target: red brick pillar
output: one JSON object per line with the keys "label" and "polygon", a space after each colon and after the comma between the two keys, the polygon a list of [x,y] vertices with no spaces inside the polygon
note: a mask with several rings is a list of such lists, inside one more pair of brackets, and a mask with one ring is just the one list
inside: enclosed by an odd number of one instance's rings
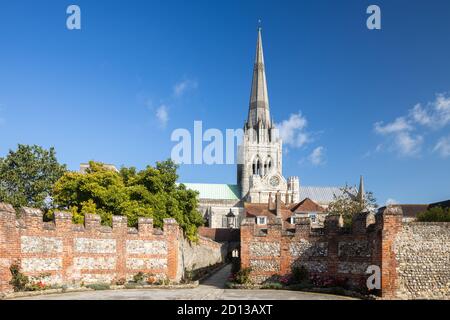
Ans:
{"label": "red brick pillar", "polygon": [[383,298],[396,298],[396,291],[398,287],[397,263],[393,246],[397,235],[402,229],[402,220],[403,214],[400,207],[389,206],[382,212],[382,225],[383,225],[381,237],[381,289]]}
{"label": "red brick pillar", "polygon": [[127,232],[128,234],[127,216],[119,216],[115,215],[113,218],[112,226],[114,237],[116,240],[116,280],[123,279],[127,279],[126,259],[127,251],[126,253]]}
{"label": "red brick pillar", "polygon": [[178,269],[178,259],[179,241],[183,241],[180,239],[181,233],[180,229],[175,219],[164,219],[164,235],[167,240],[168,249],[167,258],[167,274],[168,278],[172,281],[178,282],[181,279],[177,279]]}
{"label": "red brick pillar", "polygon": [[255,220],[251,218],[247,218],[241,223],[240,232],[240,237],[241,241],[240,246],[240,255],[241,269],[250,267],[249,245],[254,235],[255,229]]}
{"label": "red brick pillar", "polygon": [[12,287],[9,284],[11,277],[9,267],[20,258],[20,244],[19,233],[16,224],[16,213],[12,206],[0,202],[0,293],[12,291]]}
{"label": "red brick pillar", "polygon": [[338,246],[339,240],[338,233],[340,229],[340,217],[335,215],[328,215],[325,220],[325,236],[328,243],[327,260],[327,275],[333,277],[337,277],[338,273],[338,265],[339,261],[338,250]]}
{"label": "red brick pillar", "polygon": [[55,212],[55,225],[57,236],[62,238],[62,268],[61,273],[62,283],[71,283],[73,279],[72,277],[73,273],[73,234],[72,225],[73,227],[72,218],[72,214],[67,212]]}

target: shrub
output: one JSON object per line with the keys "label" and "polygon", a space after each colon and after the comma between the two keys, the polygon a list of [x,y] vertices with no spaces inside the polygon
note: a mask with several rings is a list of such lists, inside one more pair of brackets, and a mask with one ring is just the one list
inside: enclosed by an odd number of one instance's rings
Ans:
{"label": "shrub", "polygon": [[106,283],[95,283],[97,284],[92,284],[85,286],[88,288],[95,290],[108,290],[110,289],[110,285]]}
{"label": "shrub", "polygon": [[165,278],[161,278],[157,280],[156,280],[155,284],[158,285],[170,285],[170,280],[168,278],[164,277]]}
{"label": "shrub", "polygon": [[239,270],[234,276],[234,281],[238,284],[247,284],[251,283],[250,274],[252,270],[251,268],[246,268]]}
{"label": "shrub", "polygon": [[11,281],[9,283],[13,288],[15,292],[26,291],[29,285],[29,278],[20,271],[20,268],[18,264],[14,264],[10,266],[10,270],[12,277]]}
{"label": "shrub", "polygon": [[433,207],[424,212],[418,214],[417,216],[417,220],[421,222],[450,222],[450,208],[434,207]]}
{"label": "shrub", "polygon": [[292,268],[292,283],[297,284],[305,282],[310,280],[310,277],[309,272],[305,266],[301,266],[299,267],[297,266]]}
{"label": "shrub", "polygon": [[32,283],[31,283],[26,287],[26,291],[38,291],[45,290],[50,288],[51,287],[47,285],[43,282],[41,281],[37,281]]}
{"label": "shrub", "polygon": [[312,282],[315,287],[326,288],[342,288],[347,289],[348,287],[348,279],[346,278],[338,278],[326,276],[320,276],[314,275],[316,276],[311,277]]}
{"label": "shrub", "polygon": [[151,273],[150,272],[147,276],[146,283],[147,281],[147,284],[151,285],[155,284],[157,280],[155,275]]}
{"label": "shrub", "polygon": [[194,270],[189,270],[185,269],[185,272],[183,280],[184,283],[189,283],[193,281],[194,275]]}
{"label": "shrub", "polygon": [[278,282],[269,282],[267,283],[266,283],[260,288],[265,289],[273,289],[278,290],[283,289],[283,284]]}
{"label": "shrub", "polygon": [[126,279],[124,278],[119,278],[121,279],[117,279],[115,282],[115,285],[120,286],[121,286],[125,285],[126,281]]}
{"label": "shrub", "polygon": [[136,284],[138,283],[126,283],[124,287],[126,288],[124,289],[136,289],[138,285]]}
{"label": "shrub", "polygon": [[140,283],[140,284],[144,282],[145,282],[145,274],[143,272],[139,272],[133,276],[133,281],[136,283]]}

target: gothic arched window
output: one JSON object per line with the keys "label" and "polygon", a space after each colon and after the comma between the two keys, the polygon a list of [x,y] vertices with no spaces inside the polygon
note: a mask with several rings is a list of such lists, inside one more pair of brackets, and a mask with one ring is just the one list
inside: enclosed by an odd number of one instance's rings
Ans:
{"label": "gothic arched window", "polygon": [[265,172],[270,172],[272,168],[272,161],[270,155],[266,161],[266,165],[265,166],[267,167],[267,171]]}

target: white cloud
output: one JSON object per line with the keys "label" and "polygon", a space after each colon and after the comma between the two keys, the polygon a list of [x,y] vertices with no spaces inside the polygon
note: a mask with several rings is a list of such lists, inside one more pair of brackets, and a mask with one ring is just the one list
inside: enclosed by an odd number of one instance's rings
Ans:
{"label": "white cloud", "polygon": [[394,122],[384,125],[383,122],[379,122],[375,123],[374,127],[376,132],[383,135],[395,133],[403,131],[407,131],[412,130],[412,127],[407,121],[404,117],[398,117]]}
{"label": "white cloud", "polygon": [[325,154],[325,148],[321,146],[316,148],[315,148],[311,154],[309,155],[308,159],[314,166],[318,166],[324,164],[325,162],[324,158]]}
{"label": "white cloud", "polygon": [[[437,94],[435,100],[423,106],[419,103],[409,110],[406,116],[399,117],[394,121],[390,123],[378,122],[374,123],[374,129],[376,133],[387,138],[387,150],[395,151],[401,155],[418,155],[424,142],[425,129],[429,129],[438,130],[450,124],[450,97],[445,94]],[[437,144],[434,149],[444,156],[447,152],[445,139],[441,139]]]}
{"label": "white cloud", "polygon": [[156,116],[161,126],[164,127],[166,126],[169,119],[168,109],[166,105],[162,104],[156,111]]}
{"label": "white cloud", "polygon": [[[423,137],[420,135],[415,135],[410,132],[414,130],[414,128],[404,117],[400,117],[393,122],[387,124],[383,124],[383,122],[378,122],[374,125],[376,133],[388,137],[388,149],[395,151],[401,155],[409,156],[418,154],[421,149],[421,146],[423,142]],[[379,144],[376,149],[376,153],[382,150],[382,144]]]}
{"label": "white cloud", "polygon": [[181,97],[185,92],[189,90],[196,89],[198,86],[198,82],[194,80],[192,80],[186,79],[188,80],[184,80],[175,84],[173,88],[173,93],[175,97]]}
{"label": "white cloud", "polygon": [[430,125],[432,122],[432,120],[427,111],[423,109],[422,105],[421,104],[417,104],[414,108],[410,110],[410,115],[414,121],[422,125]]}
{"label": "white cloud", "polygon": [[428,103],[424,108],[421,104],[417,104],[414,108],[410,110],[409,114],[412,120],[420,125],[427,126],[434,129],[438,129],[450,124],[450,97],[445,94],[437,94],[435,100]]}
{"label": "white cloud", "polygon": [[305,131],[308,123],[305,117],[299,112],[296,114],[291,114],[288,120],[285,120],[280,123],[275,125],[284,144],[288,145],[292,147],[297,148],[301,147],[310,142],[311,140],[310,134]]}
{"label": "white cloud", "polygon": [[445,158],[450,156],[450,136],[446,137],[443,137],[438,141],[433,150],[434,152],[438,152],[441,156]]}
{"label": "white cloud", "polygon": [[418,135],[414,136],[407,132],[401,132],[396,135],[395,140],[395,147],[399,148],[398,149],[398,152],[402,155],[410,156],[412,155],[416,155],[420,152],[423,141],[424,140],[422,136]]}
{"label": "white cloud", "polygon": [[385,205],[387,206],[389,205],[393,205],[398,204],[398,201],[394,199],[390,198],[389,197],[386,201]]}

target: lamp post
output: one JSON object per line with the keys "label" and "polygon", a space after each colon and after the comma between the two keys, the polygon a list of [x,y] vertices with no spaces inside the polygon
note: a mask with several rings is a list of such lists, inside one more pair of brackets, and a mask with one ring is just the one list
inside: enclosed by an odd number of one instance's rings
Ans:
{"label": "lamp post", "polygon": [[230,212],[226,215],[227,221],[227,225],[229,229],[234,229],[236,225],[236,218],[233,212],[232,213],[232,209],[230,209]]}

